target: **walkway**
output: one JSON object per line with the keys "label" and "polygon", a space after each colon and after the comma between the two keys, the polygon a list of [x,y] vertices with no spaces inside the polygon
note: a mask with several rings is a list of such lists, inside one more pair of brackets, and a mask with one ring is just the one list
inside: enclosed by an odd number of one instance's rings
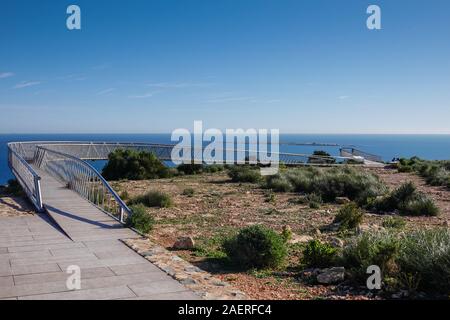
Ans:
{"label": "walkway", "polygon": [[[44,214],[29,216],[6,218],[0,218],[0,299],[49,299],[53,300],[98,299],[167,299],[172,300],[199,299],[199,297],[118,240],[139,237],[132,230],[122,227],[119,223],[73,192],[67,189],[43,171],[37,170],[43,181],[43,202],[51,218]],[[65,272],[70,265],[78,265],[81,269],[81,290],[69,290],[66,285],[67,278],[71,275]]]}

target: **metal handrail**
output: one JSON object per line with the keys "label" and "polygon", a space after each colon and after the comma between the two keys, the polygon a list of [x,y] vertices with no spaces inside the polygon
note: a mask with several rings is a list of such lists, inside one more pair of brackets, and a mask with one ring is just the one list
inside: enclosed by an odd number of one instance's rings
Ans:
{"label": "metal handrail", "polygon": [[126,221],[125,215],[129,216],[133,213],[109,184],[94,167],[85,161],[69,154],[53,150],[43,146],[37,146],[34,162],[38,167],[44,170],[55,178],[66,184],[68,188],[76,192],[82,197],[87,200],[106,213],[123,223]]}
{"label": "metal handrail", "polygon": [[41,186],[40,184],[41,178],[35,171],[16,150],[13,149],[17,146],[17,143],[7,143],[8,151],[8,164],[12,172],[30,200],[39,212],[43,210],[42,195]]}

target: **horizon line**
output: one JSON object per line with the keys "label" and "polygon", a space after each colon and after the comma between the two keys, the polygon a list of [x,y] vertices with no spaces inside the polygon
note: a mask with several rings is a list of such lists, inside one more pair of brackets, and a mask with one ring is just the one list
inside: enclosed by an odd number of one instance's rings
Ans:
{"label": "horizon line", "polygon": [[[141,133],[133,132],[77,132],[46,132],[42,133],[30,132],[24,132],[10,133],[0,132],[0,135],[147,135],[152,134],[171,135],[171,132],[139,132]],[[390,132],[382,133],[349,133],[324,133],[292,132],[280,133],[280,135],[450,135],[450,132],[438,133],[433,132],[429,133],[408,133],[410,132],[402,133],[394,133]]]}

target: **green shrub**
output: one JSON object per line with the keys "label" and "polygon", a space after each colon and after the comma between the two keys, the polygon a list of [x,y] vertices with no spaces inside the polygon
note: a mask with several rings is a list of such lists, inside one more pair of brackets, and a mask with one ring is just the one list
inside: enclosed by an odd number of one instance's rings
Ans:
{"label": "green shrub", "polygon": [[293,187],[292,185],[285,176],[281,176],[280,174],[276,174],[278,175],[268,176],[266,179],[265,184],[265,188],[270,189],[276,192],[288,192],[293,191]]}
{"label": "green shrub", "polygon": [[313,209],[319,209],[323,203],[323,202],[322,198],[320,194],[312,193],[308,195],[307,196],[307,200],[310,208]]}
{"label": "green shrub", "polygon": [[365,233],[354,239],[343,250],[343,261],[353,278],[364,285],[367,278],[366,270],[369,265],[376,265],[380,267],[385,284],[395,290],[403,289],[424,291],[433,294],[441,293],[448,296],[450,292],[450,229],[429,229],[398,234],[388,233]]}
{"label": "green shrub", "polygon": [[15,196],[19,196],[23,194],[23,190],[19,182],[15,179],[9,179],[6,187],[4,190],[5,193],[9,195]]}
{"label": "green shrub", "polygon": [[412,182],[408,182],[403,184],[397,189],[393,191],[388,195],[378,199],[372,204],[372,208],[378,212],[390,212],[397,210],[401,215],[418,216],[438,216],[439,210],[431,198],[429,198],[424,194],[418,191]]}
{"label": "green shrub", "polygon": [[132,227],[145,234],[151,231],[153,227],[154,223],[154,219],[153,218],[150,214],[146,212],[146,207],[141,204],[133,206],[130,207],[130,208],[132,212],[131,216],[128,217],[127,222],[127,226],[128,226]]}
{"label": "green shrub", "polygon": [[368,266],[375,265],[379,266],[382,272],[383,277],[393,273],[397,270],[396,265],[396,258],[398,257],[399,247],[399,241],[396,237],[389,233],[384,233],[380,234],[376,233],[363,233],[363,234],[354,239],[344,248],[343,255],[343,260],[345,267],[349,269],[355,280],[364,281],[368,278],[366,272]]}
{"label": "green shrub", "polygon": [[413,275],[418,285],[418,289],[428,292],[438,292],[446,294],[450,294],[450,230],[445,229],[426,230],[416,231],[409,233],[402,237],[400,244],[400,249],[398,262],[401,272],[405,274]]}
{"label": "green shrub", "polygon": [[235,236],[223,242],[223,246],[224,250],[233,263],[245,269],[255,268],[259,269],[264,268],[272,268],[280,266],[283,263],[287,253],[285,242],[283,237],[274,231],[263,226],[258,226],[254,225],[243,229]]}
{"label": "green shrub", "polygon": [[177,166],[177,170],[182,173],[186,175],[192,175],[202,173],[204,168],[203,164],[188,163],[184,163]]}
{"label": "green shrub", "polygon": [[108,162],[102,172],[103,177],[108,180],[119,180],[123,179],[132,180],[140,180],[149,179],[164,178],[169,176],[169,171],[159,159],[152,153],[143,151],[127,150],[117,149],[108,156]]}
{"label": "green shrub", "polygon": [[124,191],[120,194],[120,198],[124,201],[126,201],[130,199],[128,191],[124,190],[126,191]]}
{"label": "green shrub", "polygon": [[324,268],[328,267],[333,266],[336,260],[338,251],[337,249],[328,244],[320,242],[319,240],[311,240],[307,245],[303,252],[303,257],[302,261],[307,267]]}
{"label": "green shrub", "polygon": [[364,215],[362,210],[354,203],[350,203],[343,206],[339,211],[334,220],[334,223],[339,223],[339,230],[348,230],[356,228],[362,221]]}
{"label": "green shrub", "polygon": [[231,178],[233,182],[244,182],[255,183],[260,181],[261,180],[261,176],[260,171],[258,168],[247,166],[243,166],[237,165],[232,167],[231,167],[228,173],[229,177]]}
{"label": "green shrub", "polygon": [[313,164],[332,164],[336,163],[336,159],[332,157],[331,156],[330,154],[325,151],[319,150],[317,150],[313,152],[313,154],[308,159],[308,163]]}
{"label": "green shrub", "polygon": [[224,165],[214,164],[210,164],[212,165],[205,165],[203,168],[203,172],[208,173],[213,173],[225,171],[223,170],[225,169]]}
{"label": "green shrub", "polygon": [[382,225],[383,227],[393,229],[401,229],[405,227],[406,223],[404,219],[400,217],[396,216],[392,216],[383,220]]}
{"label": "green shrub", "polygon": [[276,198],[275,193],[271,190],[269,190],[269,191],[265,193],[265,202],[274,204],[275,202],[276,204]]}
{"label": "green shrub", "polygon": [[188,196],[189,197],[193,197],[195,193],[195,190],[194,189],[189,187],[190,188],[185,188],[182,193],[182,195]]}
{"label": "green shrub", "polygon": [[428,161],[415,157],[409,159],[401,159],[398,165],[398,172],[414,172],[418,174],[424,178],[428,184],[436,186],[445,186],[450,187],[450,161]]}
{"label": "green shrub", "polygon": [[142,204],[145,206],[149,207],[153,207],[168,208],[173,206],[173,201],[170,195],[159,191],[150,191],[145,194],[141,195],[140,195],[132,199],[130,203],[133,205],[136,204]]}
{"label": "green shrub", "polygon": [[422,195],[408,202],[399,208],[400,214],[410,216],[437,216],[439,213],[439,208],[437,207],[432,199]]}
{"label": "green shrub", "polygon": [[289,192],[294,191],[308,194],[315,193],[321,196],[324,201],[330,202],[334,201],[336,197],[347,197],[361,205],[365,205],[369,199],[385,194],[387,189],[377,176],[351,167],[337,167],[329,169],[310,168],[298,168],[279,173],[278,175],[266,177],[263,187],[280,192]]}

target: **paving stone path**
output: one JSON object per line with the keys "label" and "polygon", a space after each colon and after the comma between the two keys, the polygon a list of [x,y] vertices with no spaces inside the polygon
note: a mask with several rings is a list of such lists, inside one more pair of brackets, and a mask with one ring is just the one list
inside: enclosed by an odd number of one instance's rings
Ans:
{"label": "paving stone path", "polygon": [[[39,171],[42,179],[43,200],[48,213],[25,216],[0,218],[0,299],[80,300],[89,299],[166,299],[171,300],[200,299],[197,295],[122,243],[120,239],[138,238],[137,234],[128,228],[124,228],[116,221],[42,171]],[[73,264],[81,268],[81,290],[69,290],[66,283],[69,276],[66,269]]]}

